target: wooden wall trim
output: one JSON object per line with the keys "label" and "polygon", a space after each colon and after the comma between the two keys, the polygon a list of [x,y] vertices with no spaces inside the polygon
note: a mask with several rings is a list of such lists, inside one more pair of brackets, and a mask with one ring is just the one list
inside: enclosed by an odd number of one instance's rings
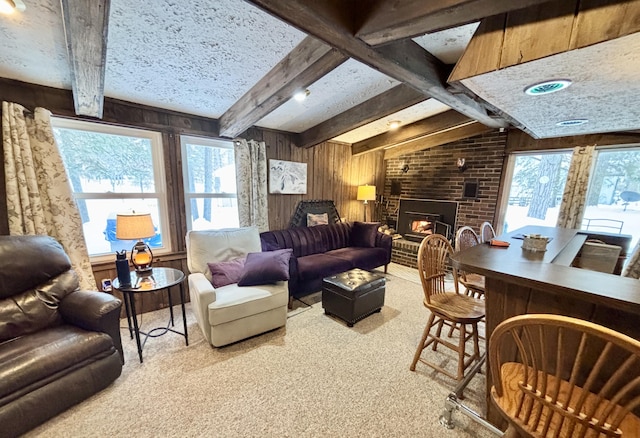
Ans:
{"label": "wooden wall trim", "polygon": [[508,134],[506,153],[562,149],[571,149],[577,146],[593,145],[598,146],[607,146],[640,144],[640,133],[624,133],[626,132],[614,133],[596,134],[568,137],[540,139],[535,139],[520,130],[510,130]]}
{"label": "wooden wall trim", "polygon": [[18,103],[30,109],[41,107],[48,109],[56,116],[67,117],[75,119],[122,126],[156,130],[162,132],[167,132],[214,137],[218,137],[219,126],[218,120],[144,105],[111,98],[105,98],[103,119],[75,115],[73,96],[71,90],[66,90],[43,86],[0,77],[0,100]]}

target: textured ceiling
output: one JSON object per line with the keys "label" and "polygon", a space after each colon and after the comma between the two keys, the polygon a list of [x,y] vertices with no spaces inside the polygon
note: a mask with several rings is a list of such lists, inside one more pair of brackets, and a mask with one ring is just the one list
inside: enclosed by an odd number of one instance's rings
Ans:
{"label": "textured ceiling", "polygon": [[155,0],[151,3],[125,0],[112,0],[109,27],[105,92],[107,96],[179,111],[216,118],[220,116],[303,39],[304,34],[243,1],[231,0],[191,0],[188,5],[175,0]]}
{"label": "textured ceiling", "polygon": [[313,126],[377,95],[399,84],[399,82],[354,60],[350,59],[307,88],[311,93],[302,103],[292,99],[265,117],[257,123],[258,126],[271,127],[277,126],[281,129],[292,132],[301,132]]}
{"label": "textured ceiling", "polygon": [[447,105],[445,105],[434,99],[427,99],[427,100],[381,119],[362,126],[335,138],[332,140],[348,143],[354,143],[376,135],[381,134],[389,130],[389,122],[394,121],[400,121],[402,126],[441,113],[450,109]]}
{"label": "textured ceiling", "polygon": [[[192,114],[218,118],[303,39],[305,34],[244,1],[232,0],[192,0],[187,8],[176,0],[155,0],[151,2],[112,0],[110,10],[104,96]],[[0,17],[0,77],[70,90],[71,85],[60,3],[56,0],[27,1],[25,13]],[[258,122],[258,126],[294,132],[301,132],[395,86],[398,82],[354,60],[349,60],[309,87],[311,94],[306,102],[289,101]],[[415,38],[416,42],[447,63],[455,63],[466,46],[477,23]],[[445,110],[445,106],[433,99],[359,128],[337,138],[341,141],[356,142],[388,130],[387,120],[398,120],[406,124]]]}
{"label": "textured ceiling", "polygon": [[[305,38],[305,34],[243,0],[192,0],[187,7],[176,0],[156,0],[152,2],[111,0],[104,91],[104,96],[218,119]],[[640,33],[462,80],[469,90],[519,123],[535,136],[542,138],[605,132],[637,130],[640,117],[640,50]],[[26,3],[26,12],[0,17],[0,77],[66,89],[71,88],[60,0],[34,0]],[[257,122],[257,126],[293,132],[302,132],[398,85],[397,81],[354,60],[349,60],[308,87],[311,93],[305,102],[290,100]],[[454,64],[461,56],[478,25],[474,23],[413,38],[415,42],[447,64]],[[354,143],[387,131],[389,121],[398,120],[405,125],[447,110],[445,105],[430,99],[336,137],[337,141]],[[529,97],[521,91],[527,86],[541,81],[568,77],[575,83],[567,89],[547,96]],[[556,122],[574,118],[589,119],[589,124],[567,128],[556,126]]]}
{"label": "textured ceiling", "polygon": [[71,88],[70,78],[63,25],[61,18],[60,0],[41,0],[37,2],[27,2],[27,12],[0,16],[0,77],[20,80],[41,85],[67,89]]}
{"label": "textured ceiling", "polygon": [[[510,115],[539,138],[633,130],[638,129],[640,118],[640,47],[640,33],[529,62],[473,77],[461,81],[473,92]],[[523,92],[527,86],[552,79],[569,79],[573,82],[570,87],[547,95],[529,96]],[[555,126],[557,122],[572,119],[589,119],[588,124],[568,127]]]}
{"label": "textured ceiling", "polygon": [[420,36],[412,39],[430,53],[435,56],[443,62],[447,64],[455,64],[458,60],[471,39],[479,24],[479,22],[466,25]]}

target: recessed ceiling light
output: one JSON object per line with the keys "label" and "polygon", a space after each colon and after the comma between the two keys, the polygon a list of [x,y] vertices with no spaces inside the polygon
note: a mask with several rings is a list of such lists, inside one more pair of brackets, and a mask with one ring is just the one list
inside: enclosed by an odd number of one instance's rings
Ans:
{"label": "recessed ceiling light", "polygon": [[295,100],[300,101],[300,102],[305,100],[310,94],[310,91],[307,89],[296,92],[293,96]]}
{"label": "recessed ceiling light", "polygon": [[20,0],[0,0],[0,13],[6,14],[10,14],[17,10],[23,12],[26,8],[25,4]]}
{"label": "recessed ceiling light", "polygon": [[561,121],[556,123],[556,126],[566,127],[583,125],[589,122],[589,120],[587,119],[569,119],[571,120],[567,120]]}
{"label": "recessed ceiling light", "polygon": [[393,121],[389,121],[388,124],[389,129],[393,130],[398,128],[401,124],[401,122],[397,120],[391,120]]}
{"label": "recessed ceiling light", "polygon": [[535,96],[553,93],[554,92],[559,91],[568,87],[573,83],[570,80],[560,79],[558,80],[552,80],[539,83],[529,86],[523,91],[527,94]]}

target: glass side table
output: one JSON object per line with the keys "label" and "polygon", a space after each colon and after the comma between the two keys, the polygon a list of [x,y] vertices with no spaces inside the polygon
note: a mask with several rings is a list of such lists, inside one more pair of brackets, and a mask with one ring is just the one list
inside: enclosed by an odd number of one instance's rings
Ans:
{"label": "glass side table", "polygon": [[[112,286],[123,294],[128,326],[131,338],[135,336],[140,362],[143,362],[142,351],[146,342],[149,337],[157,337],[166,334],[168,331],[184,336],[186,345],[188,346],[188,337],[184,299],[184,292],[183,283],[186,275],[178,269],[158,267],[152,269],[149,273],[139,274],[134,270],[130,271],[131,286],[122,288],[117,278],[112,281]],[[135,299],[135,294],[141,294],[161,291],[166,289],[169,305],[170,319],[166,326],[153,328],[147,331],[142,331],[136,316]],[[180,303],[182,311],[183,321],[183,333],[174,329],[174,320],[173,305],[170,288],[179,284],[180,296]],[[144,340],[141,341],[140,335],[144,335]]]}

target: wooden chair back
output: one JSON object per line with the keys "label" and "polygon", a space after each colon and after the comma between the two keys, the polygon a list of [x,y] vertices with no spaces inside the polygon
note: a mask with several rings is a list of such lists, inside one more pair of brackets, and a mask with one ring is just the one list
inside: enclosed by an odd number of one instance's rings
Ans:
{"label": "wooden chair back", "polygon": [[[448,259],[453,252],[451,245],[445,237],[439,234],[431,234],[424,238],[419,247],[417,264],[419,273],[425,296],[425,302],[431,304],[431,296],[447,292],[445,288],[446,266]],[[457,281],[455,281],[455,287],[457,293]],[[454,269],[454,277],[457,276]]]}
{"label": "wooden chair back", "polygon": [[[472,228],[468,226],[463,226],[456,232],[455,245],[455,251],[458,252],[470,248],[479,244],[480,240],[478,236]],[[459,271],[458,273],[463,284],[467,290],[467,293],[474,297],[477,292],[480,296],[484,294],[484,279],[480,279],[481,276],[473,274],[468,274],[464,271]]]}
{"label": "wooden chair back", "polygon": [[480,231],[480,235],[481,243],[489,242],[491,239],[495,238],[496,234],[494,229],[491,223],[489,222],[483,222],[481,225]]}
{"label": "wooden chair back", "polygon": [[467,226],[463,226],[456,232],[455,245],[455,250],[460,251],[464,250],[479,244],[480,240],[477,234],[471,227]]}
{"label": "wooden chair back", "polygon": [[640,407],[640,341],[596,324],[565,316],[528,314],[514,317],[499,324],[491,335],[489,346],[489,364],[493,381],[492,394],[493,401],[517,432],[526,436],[557,437],[623,437],[640,436],[640,420],[631,411]]}

